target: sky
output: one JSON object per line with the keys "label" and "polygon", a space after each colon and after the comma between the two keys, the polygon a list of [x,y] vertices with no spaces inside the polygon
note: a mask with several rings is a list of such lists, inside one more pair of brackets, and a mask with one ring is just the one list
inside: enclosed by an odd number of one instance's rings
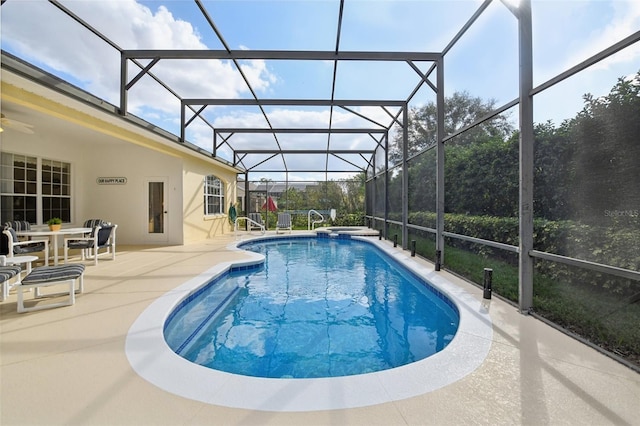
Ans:
{"label": "sky", "polygon": [[[113,1],[64,0],[60,3],[123,49],[197,49],[304,50],[335,51],[340,1],[336,0],[237,0],[200,2],[222,37],[218,37],[194,0]],[[421,80],[407,63],[339,62],[333,88],[334,62],[324,61],[241,61],[244,78],[231,61],[162,61],[151,70],[183,98],[253,98],[293,99],[308,98],[364,99],[405,100]],[[54,6],[43,0],[7,0],[0,10],[2,48],[114,104],[118,104],[120,56],[117,50],[73,21]],[[441,52],[482,3],[477,0],[345,0],[339,46],[342,51],[378,51]],[[534,87],[540,84],[616,42],[640,30],[640,0],[545,0],[533,1]],[[495,0],[445,57],[445,95],[461,90],[502,105],[518,97],[517,19],[500,0]],[[355,107],[351,110],[284,106],[264,107],[264,113],[257,107],[208,107],[202,115],[215,127],[268,127],[265,114],[273,127],[326,127],[330,120],[334,127],[378,128],[377,123],[388,125],[398,108]],[[640,71],[640,42],[534,97],[534,121],[559,123],[574,116],[583,107],[583,94],[606,95],[620,77],[632,75]],[[142,78],[129,92],[129,111],[158,126],[179,135],[180,101],[149,78]],[[233,135],[229,140],[235,148],[266,149],[325,148],[329,140],[327,135]],[[326,160],[297,154],[284,159],[290,171],[289,180],[307,180],[308,174],[294,171],[323,167]],[[331,138],[332,149],[372,149],[377,142],[368,135],[337,135]],[[211,151],[213,142],[212,130],[206,123],[196,119],[187,129],[187,140]],[[414,108],[436,100],[434,92],[424,84],[409,104]],[[282,168],[283,160],[278,158],[263,163],[262,168]],[[267,157],[259,154],[247,156],[247,164],[257,164]],[[231,161],[229,148],[223,144],[217,154]],[[355,155],[343,156],[350,162],[363,166],[364,160]],[[338,168],[351,167],[344,161],[333,159]],[[516,123],[517,108],[507,114]],[[425,72],[431,63],[416,63]],[[249,80],[253,94],[244,81]]]}

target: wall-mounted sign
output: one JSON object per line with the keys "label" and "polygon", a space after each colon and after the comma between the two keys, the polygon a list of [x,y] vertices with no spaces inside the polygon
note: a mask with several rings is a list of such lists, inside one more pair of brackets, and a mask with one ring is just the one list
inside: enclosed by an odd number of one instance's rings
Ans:
{"label": "wall-mounted sign", "polygon": [[97,184],[102,185],[123,185],[127,183],[127,178],[125,177],[98,177],[96,180]]}

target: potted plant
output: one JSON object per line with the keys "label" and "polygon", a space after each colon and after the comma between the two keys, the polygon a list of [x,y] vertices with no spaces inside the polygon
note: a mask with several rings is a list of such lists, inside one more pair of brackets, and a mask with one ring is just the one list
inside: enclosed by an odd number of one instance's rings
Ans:
{"label": "potted plant", "polygon": [[62,225],[62,221],[61,219],[57,217],[53,217],[48,220],[47,223],[51,231],[57,231],[61,229]]}

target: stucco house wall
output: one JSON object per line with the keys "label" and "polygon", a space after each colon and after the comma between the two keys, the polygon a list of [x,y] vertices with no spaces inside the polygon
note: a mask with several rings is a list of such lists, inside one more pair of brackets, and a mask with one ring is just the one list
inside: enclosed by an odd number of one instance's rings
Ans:
{"label": "stucco house wall", "polygon": [[[65,226],[80,226],[88,218],[99,218],[118,224],[117,238],[118,244],[181,244],[212,238],[232,231],[225,214],[204,216],[204,178],[211,173],[222,180],[225,188],[225,212],[230,201],[236,198],[235,183],[237,170],[210,157],[182,147],[170,140],[71,98],[67,98],[44,87],[2,70],[2,108],[25,120],[29,120],[34,126],[35,134],[24,134],[8,128],[0,134],[0,151],[27,155],[71,163],[72,175],[72,223]],[[149,180],[165,180],[166,191],[165,210],[166,233],[161,240],[148,233],[148,214],[146,186]],[[98,184],[99,177],[126,177],[126,183],[115,185]]]}
{"label": "stucco house wall", "polygon": [[[220,168],[212,168],[210,164],[190,158],[185,160],[185,165],[183,175],[183,186],[184,190],[183,205],[184,242],[191,242],[200,240],[204,237],[210,238],[234,231],[229,221],[227,214],[229,203],[235,200],[236,194],[236,175]],[[225,206],[223,214],[210,215],[204,216],[204,180],[207,175],[215,175],[223,182]]]}

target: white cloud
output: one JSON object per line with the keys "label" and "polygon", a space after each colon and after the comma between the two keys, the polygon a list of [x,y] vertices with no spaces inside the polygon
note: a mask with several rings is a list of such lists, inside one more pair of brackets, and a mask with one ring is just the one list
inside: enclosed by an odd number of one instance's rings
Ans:
{"label": "white cloud", "polygon": [[[563,71],[574,66],[634,33],[640,28],[640,3],[636,0],[614,0],[612,1],[588,1],[584,2],[570,1],[549,2],[537,1],[533,4],[534,32],[534,60],[536,84],[542,83]],[[637,62],[640,55],[640,45],[637,43],[591,67],[595,69],[608,70],[618,64]]]}
{"label": "white cloud", "polygon": [[[13,46],[20,54],[71,76],[79,82],[83,82],[85,89],[113,103],[119,103],[120,55],[117,51],[66,16],[47,2],[32,1],[28,2],[10,2],[3,6],[3,42]],[[69,2],[68,7],[120,47],[126,49],[207,49],[200,36],[189,22],[175,18],[166,7],[160,6],[155,12],[133,0]],[[162,60],[150,70],[182,97],[236,98],[250,92],[232,61],[200,60],[182,61]],[[133,87],[129,101],[130,112],[138,113],[144,108],[151,108],[169,114],[179,116],[180,112],[175,106],[175,97],[146,76]],[[257,60],[244,62],[241,67],[256,91],[266,91],[277,79],[268,70],[264,61]],[[130,76],[137,74],[140,69],[129,63]]]}
{"label": "white cloud", "polygon": [[[267,112],[270,122],[274,128],[326,128],[329,120],[329,110],[301,110],[281,107]],[[220,114],[207,119],[217,128],[268,128],[261,112],[229,111],[225,109],[214,109],[212,114]],[[272,134],[237,133],[229,138],[229,143],[237,150],[262,149],[267,150],[277,150],[278,144]],[[327,143],[327,134],[277,134],[278,141],[283,149],[323,149]],[[332,136],[331,149],[359,149],[370,150],[374,148],[376,142],[367,134],[337,134]],[[376,128],[373,124],[349,112],[334,109],[333,118],[334,128]],[[212,142],[212,130],[201,121],[195,120],[188,128],[189,139],[204,149],[211,150]],[[323,169],[327,156],[307,155],[290,155],[286,162],[290,169]],[[380,107],[356,108],[361,114],[372,117],[384,123],[389,122],[391,118]],[[250,167],[266,158],[266,155],[252,155],[245,158],[245,165]],[[226,147],[217,153],[227,160],[232,162],[231,153]],[[277,157],[262,165],[261,168],[273,168],[274,162],[282,162],[281,158]],[[352,167],[344,163],[345,168]],[[218,142],[223,141],[219,137]]]}
{"label": "white cloud", "polygon": [[[615,0],[611,1],[588,1],[584,2],[568,1],[552,2],[538,1],[533,4],[534,24],[534,67],[535,85],[540,84],[583,61],[634,33],[640,28],[640,3],[636,0]],[[607,94],[621,76],[637,72],[640,58],[640,45],[637,43],[603,60],[537,95],[534,100],[534,121],[539,122],[551,120],[558,125],[562,120],[574,117],[584,106],[583,95],[589,92],[598,97]]]}
{"label": "white cloud", "polygon": [[[586,59],[620,41],[638,31],[640,27],[640,2],[636,1],[613,1],[610,3],[613,10],[613,16],[611,20],[605,27],[599,28],[595,28],[585,41],[582,48],[577,50],[573,55],[568,57],[565,62],[565,68],[568,68]],[[637,43],[606,59],[600,62],[593,67],[596,69],[610,69],[614,64],[630,62],[636,60],[640,57],[640,45]]]}
{"label": "white cloud", "polygon": [[[118,51],[66,16],[53,5],[44,0],[22,1],[7,1],[2,7],[2,46],[35,64],[56,70],[57,74],[116,105],[119,101],[120,57]],[[534,3],[534,27],[536,79],[539,84],[640,29],[640,2],[636,0],[604,2],[540,1]],[[430,12],[433,6],[423,2],[404,2],[402,7],[391,2],[371,5],[365,8],[357,2],[347,4],[346,23],[364,23],[366,27],[345,25],[342,43],[351,48],[394,48],[393,40],[400,40],[405,51],[427,44],[430,50],[443,47],[460,21],[476,8],[479,1],[467,2],[433,2],[445,15]],[[65,1],[64,5],[124,49],[208,49],[201,32],[213,36],[209,27],[199,29],[171,12],[172,2],[153,10],[133,0],[112,1]],[[180,61],[161,60],[151,71],[184,98],[251,98],[246,83],[231,61],[200,60]],[[144,77],[129,92],[129,111],[173,131],[178,128],[180,113],[177,99],[150,78]],[[593,90],[596,95],[611,87],[618,75],[610,80],[597,73],[583,72],[579,78],[554,87],[546,100],[544,96],[536,96],[536,111],[553,118],[569,116],[580,106],[582,93]],[[241,61],[243,73],[259,95],[296,86],[297,73],[275,75],[264,61]],[[271,124],[276,127],[326,127],[329,121],[329,110],[298,108],[266,108]],[[238,109],[207,107],[207,118],[217,127],[268,127],[258,108]],[[619,70],[613,65],[638,63],[640,44],[632,46],[593,67],[589,71]],[[237,135],[230,139],[234,147],[272,148],[276,143],[272,135]],[[373,123],[336,107],[331,118],[333,127],[376,127]],[[188,139],[207,150],[211,149],[212,129],[196,119],[188,128]],[[350,90],[358,86],[360,77],[364,93],[369,95],[371,87],[378,89],[366,73],[353,74],[343,85]],[[392,119],[381,107],[356,109],[373,120],[387,125]],[[373,142],[369,136],[355,136],[350,140],[340,138],[339,147],[368,148]],[[384,80],[383,88],[398,85],[404,79],[394,72],[396,81]],[[300,74],[318,87],[322,83],[312,73]],[[570,107],[559,108],[568,99],[575,101]],[[139,71],[130,63],[130,77]],[[606,14],[594,14],[593,9],[606,9]],[[324,62],[320,66],[333,67],[333,62]],[[418,28],[421,35],[409,37]],[[401,16],[406,19],[390,19],[389,16]],[[604,80],[604,90],[597,86]]]}

